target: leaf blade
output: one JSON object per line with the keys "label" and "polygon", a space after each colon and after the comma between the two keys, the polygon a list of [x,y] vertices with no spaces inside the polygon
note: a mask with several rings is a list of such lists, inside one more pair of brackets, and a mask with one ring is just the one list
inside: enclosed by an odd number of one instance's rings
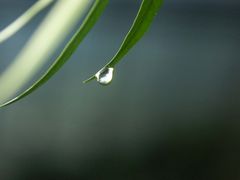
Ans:
{"label": "leaf blade", "polygon": [[51,4],[54,1],[52,0],[46,0],[44,1],[38,1],[33,5],[26,11],[14,21],[4,29],[0,31],[0,44],[7,40],[8,39],[16,33],[22,28],[29,22],[41,11]]}
{"label": "leaf blade", "polygon": [[[125,37],[118,51],[117,52],[109,62],[102,68],[101,69],[108,67],[114,67],[129,51],[143,36],[145,33],[149,28],[153,20],[157,13],[160,9],[163,3],[163,0],[143,0],[140,7],[136,17],[129,31]],[[91,77],[84,81],[83,82],[83,83],[87,83],[91,81],[96,78],[94,74]]]}
{"label": "leaf blade", "polygon": [[34,84],[18,96],[0,105],[0,108],[3,107],[7,106],[15,102],[16,102],[30,94],[44,84],[66,63],[77,48],[84,38],[92,28],[97,21],[100,16],[108,3],[109,0],[96,0],[87,15],[83,22],[76,33],[75,33],[62,52],[57,58],[47,71],[46,71],[44,75],[37,80]]}

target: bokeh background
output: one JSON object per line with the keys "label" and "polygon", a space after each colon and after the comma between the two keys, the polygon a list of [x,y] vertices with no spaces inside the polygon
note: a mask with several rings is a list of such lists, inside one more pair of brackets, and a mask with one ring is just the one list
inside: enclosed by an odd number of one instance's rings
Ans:
{"label": "bokeh background", "polygon": [[[112,0],[101,19],[90,33],[65,67],[45,85],[31,95],[21,101],[6,108],[0,109],[0,179],[5,180],[69,179],[96,180],[102,179],[173,180],[240,180],[240,50],[240,1],[236,0],[172,0],[166,1],[161,11],[156,18],[151,28],[143,39],[137,44],[117,67],[112,85],[106,87],[93,82],[86,84],[82,84],[83,80],[96,71],[114,55],[131,24],[140,4],[139,0]],[[22,47],[49,9],[39,15],[29,24],[5,43],[0,45],[0,73],[6,68]],[[0,0],[0,29],[2,29],[33,4],[35,0]]]}

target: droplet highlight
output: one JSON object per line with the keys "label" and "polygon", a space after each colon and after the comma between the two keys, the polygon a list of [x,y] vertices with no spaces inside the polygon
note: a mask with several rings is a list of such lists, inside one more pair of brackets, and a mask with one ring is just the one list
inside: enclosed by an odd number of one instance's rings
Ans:
{"label": "droplet highlight", "polygon": [[96,73],[95,77],[96,77],[98,82],[102,85],[107,85],[111,83],[113,76],[113,74],[114,68],[110,67],[106,67],[102,69]]}

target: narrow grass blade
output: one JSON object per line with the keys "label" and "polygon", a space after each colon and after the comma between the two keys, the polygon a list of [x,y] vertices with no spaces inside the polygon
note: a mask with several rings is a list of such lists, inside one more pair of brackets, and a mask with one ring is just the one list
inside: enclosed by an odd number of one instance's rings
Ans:
{"label": "narrow grass blade", "polygon": [[23,14],[13,22],[0,32],[0,43],[2,43],[12,36],[13,35],[18,31],[25,25],[41,11],[53,2],[53,0],[39,0],[33,5]]}
{"label": "narrow grass blade", "polygon": [[71,56],[77,48],[84,38],[92,28],[97,21],[100,16],[108,3],[108,0],[96,0],[87,15],[83,22],[76,33],[74,35],[68,43],[62,52],[42,77],[38,80],[29,88],[21,94],[20,95],[1,105],[0,104],[0,108],[11,104],[17,101],[18,101],[31,93],[37,89],[49,80],[66,62]]}
{"label": "narrow grass blade", "polygon": [[[142,37],[146,31],[147,31],[153,20],[153,19],[159,10],[163,2],[163,0],[143,0],[141,4],[140,8],[130,30],[127,34],[120,47],[118,51],[112,59],[102,68],[100,69],[103,69],[107,67],[114,67],[129,51]],[[86,83],[96,78],[96,76],[94,75],[83,82]]]}
{"label": "narrow grass blade", "polygon": [[14,59],[5,70],[1,73],[0,78],[0,104],[6,102],[14,97],[25,89],[26,86],[35,75],[40,72],[41,69],[44,65],[54,53],[59,46],[67,37],[77,24],[79,20],[83,18],[86,11],[91,5],[93,1],[91,0],[57,0],[54,5],[47,14],[39,25]]}

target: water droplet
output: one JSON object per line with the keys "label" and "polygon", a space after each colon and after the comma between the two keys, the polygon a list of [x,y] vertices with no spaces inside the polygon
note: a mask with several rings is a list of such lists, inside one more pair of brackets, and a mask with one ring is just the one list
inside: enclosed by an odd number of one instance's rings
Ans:
{"label": "water droplet", "polygon": [[96,77],[98,82],[102,85],[107,85],[112,82],[114,68],[110,67],[108,67],[110,68],[106,67],[100,70],[100,71],[96,73],[95,77]]}

